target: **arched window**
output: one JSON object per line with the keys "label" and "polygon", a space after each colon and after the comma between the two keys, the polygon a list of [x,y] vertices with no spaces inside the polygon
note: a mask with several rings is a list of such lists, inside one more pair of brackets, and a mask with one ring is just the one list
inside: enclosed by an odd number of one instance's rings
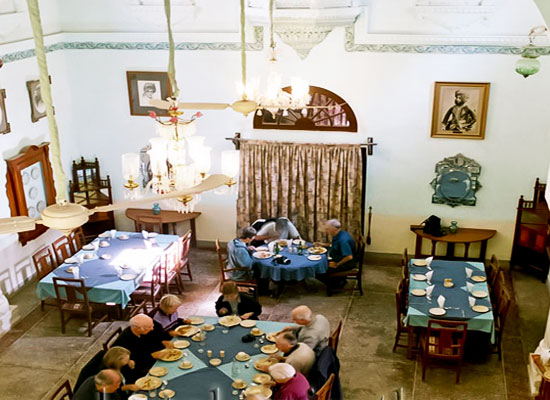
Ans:
{"label": "arched window", "polygon": [[[311,100],[308,106],[313,108],[309,108],[302,110],[288,110],[288,115],[283,116],[283,111],[279,110],[274,116],[267,110],[256,111],[253,122],[253,128],[258,129],[303,130],[314,131],[336,131],[357,132],[357,120],[350,106],[339,96],[332,92],[322,88],[314,86],[310,86],[310,90]],[[291,87],[286,87],[282,89],[290,94]],[[315,106],[333,106],[329,108],[315,108]]]}

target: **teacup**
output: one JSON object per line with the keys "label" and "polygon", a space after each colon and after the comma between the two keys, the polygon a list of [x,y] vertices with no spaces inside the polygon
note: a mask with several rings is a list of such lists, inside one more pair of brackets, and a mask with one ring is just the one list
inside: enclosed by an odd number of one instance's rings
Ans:
{"label": "teacup", "polygon": [[259,328],[255,327],[256,328],[251,329],[251,333],[254,335],[256,335],[260,333],[261,332]]}

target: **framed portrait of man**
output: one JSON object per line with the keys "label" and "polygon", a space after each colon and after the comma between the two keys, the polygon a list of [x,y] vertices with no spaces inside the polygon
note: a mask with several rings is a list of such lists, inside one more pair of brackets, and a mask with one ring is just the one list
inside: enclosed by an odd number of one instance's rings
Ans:
{"label": "framed portrait of man", "polygon": [[7,115],[5,101],[6,96],[5,91],[5,89],[1,89],[0,92],[0,134],[6,134],[10,132],[11,130],[10,125],[7,119]]}
{"label": "framed portrait of man", "polygon": [[160,99],[164,100],[172,95],[171,86],[169,80],[168,72],[150,72],[126,71],[127,79],[130,108],[130,114],[140,116],[148,116],[150,111],[154,111],[159,115],[166,116],[168,111],[159,109],[150,105],[150,101],[154,99]]}
{"label": "framed portrait of man", "polygon": [[490,83],[469,83],[447,82],[435,82],[431,137],[442,138],[484,139],[485,133],[490,85]]}

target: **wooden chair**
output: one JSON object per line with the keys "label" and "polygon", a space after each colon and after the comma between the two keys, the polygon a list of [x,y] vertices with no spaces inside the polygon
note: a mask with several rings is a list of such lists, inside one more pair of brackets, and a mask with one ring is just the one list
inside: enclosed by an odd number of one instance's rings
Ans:
{"label": "wooden chair", "polygon": [[77,253],[86,243],[86,242],[82,227],[78,227],[69,234],[68,238],[72,253],[73,254]]}
{"label": "wooden chair", "polygon": [[409,348],[407,343],[407,345],[398,343],[401,339],[401,335],[412,335],[412,332],[410,328],[406,327],[403,321],[407,313],[406,300],[407,293],[404,289],[405,285],[405,279],[401,279],[398,284],[396,290],[395,294],[396,302],[396,332],[393,349],[392,351],[395,352],[397,347]]}
{"label": "wooden chair", "polygon": [[332,373],[325,383],[315,394],[314,400],[329,400],[331,397],[331,392],[333,384],[335,377],[334,373]]}
{"label": "wooden chair", "polygon": [[501,269],[497,275],[493,284],[490,291],[490,297],[493,309],[496,310],[499,308],[501,294],[506,290],[506,285],[504,273]]}
{"label": "wooden chair", "polygon": [[[61,319],[61,327],[62,333],[65,333],[65,325],[70,319],[72,315],[77,315],[85,317],[88,322],[88,336],[91,336],[93,328],[100,322],[108,318],[106,314],[95,320],[92,319],[93,310],[88,299],[87,292],[83,279],[64,278],[54,277],[53,282],[57,300],[58,300]],[[65,313],[69,314],[69,318],[65,319]]]}
{"label": "wooden chair", "polygon": [[[50,246],[46,246],[36,252],[32,255],[33,261],[37,274],[38,280],[40,280],[54,270],[57,266],[56,260],[54,255],[51,250]],[[41,301],[41,310],[44,311],[44,305],[53,306],[58,306],[57,300],[53,298],[48,298]]]}
{"label": "wooden chair", "polygon": [[535,397],[535,400],[550,400],[550,371],[548,371],[546,367],[543,363],[540,355],[531,353],[530,356],[538,372],[541,376],[541,380],[538,393]]}
{"label": "wooden chair", "polygon": [[118,327],[108,338],[103,344],[103,347],[104,351],[107,351],[113,344],[118,338],[122,332],[123,331],[122,327]]}
{"label": "wooden chair", "polygon": [[421,338],[422,379],[424,382],[427,367],[430,360],[435,359],[449,360],[457,362],[456,383],[459,383],[466,337],[467,331],[467,322],[457,321],[429,320],[426,335]]}
{"label": "wooden chair", "polygon": [[[332,273],[329,272],[328,275],[330,279],[337,278],[344,278],[347,280],[357,280],[357,285],[347,290],[353,290],[357,289],[360,291],[360,295],[363,295],[362,280],[363,264],[366,241],[364,237],[360,235],[357,242],[356,252],[354,256],[356,263],[356,267],[350,270]],[[331,297],[332,291],[332,286],[329,284],[327,284],[327,295]]]}
{"label": "wooden chair", "polygon": [[498,275],[501,270],[501,268],[498,260],[496,256],[497,255],[492,254],[490,262],[487,268],[486,267],[487,282],[490,288],[492,288]]}
{"label": "wooden chair", "polygon": [[59,265],[63,263],[65,259],[71,257],[74,253],[70,243],[70,239],[66,236],[62,236],[55,240],[52,244],[53,251],[56,257],[57,261]]}
{"label": "wooden chair", "polygon": [[162,233],[162,220],[160,216],[152,215],[148,216],[140,216],[136,218],[135,223],[135,228],[136,232],[140,232],[144,230],[152,232]]}
{"label": "wooden chair", "polygon": [[221,273],[220,286],[227,281],[231,281],[229,274],[233,271],[246,271],[249,275],[248,280],[244,281],[234,281],[237,285],[238,288],[247,293],[253,295],[256,299],[258,296],[258,286],[257,281],[250,277],[251,271],[247,268],[227,268],[227,257],[224,257],[222,250],[219,243],[219,239],[216,239],[216,250],[218,257],[220,268]]}
{"label": "wooden chair", "polygon": [[153,266],[152,270],[151,281],[142,282],[140,286],[131,294],[131,299],[134,304],[138,304],[144,301],[146,302],[150,301],[153,308],[156,306],[156,298],[162,293],[161,270],[161,259]]}
{"label": "wooden chair", "polygon": [[164,255],[162,256],[161,269],[161,280],[164,287],[163,289],[165,294],[170,293],[170,287],[171,285],[175,286],[179,294],[183,294],[183,284],[180,271],[180,256],[178,244],[177,242],[171,244],[165,251]]}
{"label": "wooden chair", "polygon": [[190,267],[189,257],[189,253],[191,244],[191,237],[192,233],[189,229],[183,236],[179,238],[180,258],[180,270],[181,275],[185,275],[188,276],[190,281],[192,281],[192,275]]}
{"label": "wooden chair", "polygon": [[71,400],[73,396],[73,393],[69,380],[65,380],[57,389],[49,399],[50,400]]}
{"label": "wooden chair", "polygon": [[328,340],[328,344],[333,350],[336,355],[337,351],[337,350],[342,327],[342,320],[340,320],[336,328],[331,334]]}
{"label": "wooden chair", "polygon": [[404,279],[408,279],[409,277],[409,262],[408,249],[406,248],[405,247],[404,252],[401,260],[402,274],[402,278]]}
{"label": "wooden chair", "polygon": [[499,304],[495,314],[495,345],[499,360],[503,359],[502,358],[502,338],[505,325],[508,313],[510,308],[511,302],[511,298],[506,289],[503,289],[500,295]]}

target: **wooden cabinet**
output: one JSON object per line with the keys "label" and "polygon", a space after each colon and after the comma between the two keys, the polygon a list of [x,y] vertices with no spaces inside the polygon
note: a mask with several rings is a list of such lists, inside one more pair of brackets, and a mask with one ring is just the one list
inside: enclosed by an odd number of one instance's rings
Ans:
{"label": "wooden cabinet", "polygon": [[[112,204],[112,196],[111,185],[109,176],[105,179],[100,178],[100,171],[99,162],[97,158],[92,162],[85,161],[83,156],[79,162],[73,161],[72,170],[72,179],[69,183],[70,201],[81,205],[87,208],[92,209],[99,206]],[[92,240],[100,233],[114,228],[114,216],[113,212],[101,212],[92,214],[89,220],[83,227],[83,231],[87,241]]]}
{"label": "wooden cabinet", "polygon": [[550,218],[550,211],[546,202],[544,195],[546,184],[540,183],[537,177],[535,185],[533,199],[532,201],[526,200],[521,196],[518,203],[513,245],[510,264],[512,269],[515,266],[522,266],[532,269],[538,273],[544,282],[548,274],[550,242],[549,238]]}

